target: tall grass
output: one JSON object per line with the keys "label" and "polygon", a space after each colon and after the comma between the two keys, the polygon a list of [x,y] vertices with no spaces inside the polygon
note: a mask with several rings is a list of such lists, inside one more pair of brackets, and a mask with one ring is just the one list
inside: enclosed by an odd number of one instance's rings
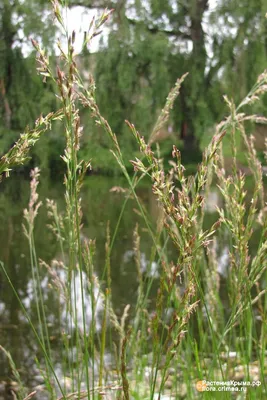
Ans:
{"label": "tall grass", "polygon": [[[127,170],[117,137],[99,109],[96,100],[94,79],[83,81],[75,60],[75,33],[69,34],[64,21],[61,4],[53,0],[55,16],[67,38],[67,49],[59,44],[63,66],[58,65],[56,72],[52,70],[46,53],[37,42],[32,42],[37,51],[38,72],[57,85],[60,110],[37,120],[34,130],[27,130],[15,145],[0,161],[0,174],[8,175],[12,167],[25,162],[29,150],[54,119],[61,119],[65,137],[65,150],[62,158],[65,164],[65,212],[59,213],[55,201],[48,200],[47,205],[50,227],[58,243],[60,258],[49,264],[39,259],[35,245],[34,223],[40,206],[37,189],[41,171],[34,169],[31,175],[31,194],[28,209],[24,211],[25,221],[24,232],[28,240],[38,326],[34,326],[25,307],[20,303],[44,356],[37,362],[44,377],[49,399],[97,399],[102,398],[141,399],[180,398],[194,399],[199,395],[209,398],[232,398],[232,392],[197,392],[196,381],[215,381],[240,380],[259,383],[239,395],[257,399],[266,397],[266,314],[267,210],[264,195],[262,167],[257,158],[252,138],[248,138],[245,131],[245,121],[267,122],[264,117],[243,114],[242,108],[255,101],[267,90],[267,72],[261,75],[250,92],[238,107],[226,98],[230,115],[218,125],[211,143],[204,153],[196,174],[188,177],[182,162],[180,152],[174,145],[170,170],[165,173],[159,153],[151,149],[159,131],[166,122],[186,75],[177,81],[166,102],[147,143],[132,123],[126,121],[143,157],[132,161],[135,172],[132,176]],[[80,139],[82,130],[79,113],[80,107],[88,108],[94,120],[110,138],[110,148],[129,186],[129,190],[114,232],[107,226],[106,258],[103,276],[99,277],[94,271],[96,245],[93,238],[82,240],[82,212],[80,192],[86,172],[91,166],[89,160],[79,160]],[[130,196],[134,197],[152,242],[150,269],[155,261],[161,266],[159,281],[151,274],[146,280],[141,269],[140,236],[138,224],[133,233],[133,246],[139,294],[133,311],[126,306],[122,316],[116,315],[112,303],[111,256],[123,212]],[[160,217],[155,230],[148,214],[136,192],[136,188],[143,176],[149,176],[160,210]],[[235,133],[241,131],[254,183],[251,199],[245,191],[246,177],[238,169],[236,158]],[[57,301],[60,327],[49,326],[41,280],[44,273],[49,276]],[[219,219],[205,231],[205,202],[212,184],[217,184],[225,204],[217,210]],[[229,132],[232,151],[232,173],[225,172],[222,141]],[[111,14],[105,10],[100,19],[92,21],[84,45],[88,45]],[[58,352],[62,361],[63,376],[58,376],[55,366],[58,359],[51,348],[50,339],[55,330],[60,337]],[[256,229],[261,231],[256,255],[251,256],[250,241]],[[224,272],[224,287],[219,268],[219,260],[223,246],[226,250],[227,265]],[[25,390],[9,353],[5,351],[21,389],[20,398],[26,398]],[[176,259],[169,261],[166,248],[170,239],[176,248]],[[106,348],[113,349],[113,371],[105,362]],[[151,287],[158,285],[157,295],[151,311]],[[19,296],[11,281],[10,288]],[[98,321],[99,308],[102,313]]]}

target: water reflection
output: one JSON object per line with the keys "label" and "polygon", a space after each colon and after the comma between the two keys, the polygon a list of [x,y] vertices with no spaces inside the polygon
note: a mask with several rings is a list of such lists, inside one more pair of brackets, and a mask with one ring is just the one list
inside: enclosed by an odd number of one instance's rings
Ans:
{"label": "water reflection", "polygon": [[[150,261],[145,253],[141,252],[140,257],[140,268],[141,272],[145,277],[158,278],[160,277],[159,268],[159,263],[158,263],[154,261],[150,262]],[[133,250],[127,250],[123,255],[123,273],[127,275],[127,264],[128,264],[134,261],[134,257],[135,253]]]}
{"label": "water reflection", "polygon": [[208,193],[206,197],[205,198],[204,208],[207,213],[214,213],[217,211],[217,207],[221,207],[222,203],[222,200],[218,189],[214,188],[212,188]]}
{"label": "water reflection", "polygon": [[225,246],[222,251],[218,259],[218,268],[217,270],[219,274],[225,278],[226,278],[228,274],[229,262],[230,264],[229,248],[226,246]]}
{"label": "water reflection", "polygon": [[[23,209],[27,207],[29,195],[29,181],[13,177],[1,184],[0,201],[0,239],[1,247],[0,256],[15,287],[34,324],[37,325],[37,312],[34,297],[34,286],[31,273],[28,244],[22,230],[23,214]],[[106,226],[109,220],[111,236],[113,235],[125,198],[125,193],[110,192],[111,187],[126,185],[123,180],[90,176],[86,181],[82,193],[83,225],[83,237],[85,241],[89,238],[96,240],[96,251],[94,263],[96,276],[101,278],[104,270],[105,258]],[[32,380],[26,372],[33,369],[35,356],[40,357],[40,352],[32,336],[28,322],[22,311],[14,294],[1,273],[0,278],[0,308],[1,314],[0,343],[10,351],[26,382]],[[133,210],[135,204],[131,198],[125,208],[115,241],[111,259],[112,298],[115,311],[120,313],[128,303],[133,304],[136,300],[138,283],[136,276],[136,269],[133,257],[129,258],[126,263],[125,258],[128,251],[133,248],[133,231],[137,222],[143,228],[143,221]],[[41,279],[41,284],[47,311],[49,327],[52,337],[56,337],[58,326],[65,329],[71,325],[67,318],[68,311],[62,295],[60,302],[61,312],[56,311],[58,302],[58,296],[55,290],[50,288],[51,277],[49,277],[46,268],[42,268]],[[54,259],[59,259],[58,246],[52,233],[46,226],[49,222],[45,206],[42,206],[36,219],[35,234],[37,257],[45,261],[50,266]],[[46,198],[56,199],[59,211],[64,209],[64,186],[41,180],[39,188],[40,200],[45,204]],[[78,327],[82,328],[83,323],[80,276],[76,274],[73,279],[72,294],[73,300],[75,291],[76,307],[78,311],[77,318]],[[103,300],[96,285],[93,290],[96,301],[96,329],[100,331]],[[151,241],[146,232],[142,232],[141,248],[142,252],[142,264],[145,270],[147,264],[146,255],[150,253],[151,247]],[[10,376],[10,369],[4,356],[0,352],[0,381]],[[151,194],[145,185],[138,190],[138,194],[146,205],[150,202]],[[92,318],[90,296],[86,296],[86,323],[90,325]],[[52,270],[56,272],[63,286],[66,282],[66,271],[53,265]],[[88,293],[88,280],[84,272],[82,278],[86,293]]]}

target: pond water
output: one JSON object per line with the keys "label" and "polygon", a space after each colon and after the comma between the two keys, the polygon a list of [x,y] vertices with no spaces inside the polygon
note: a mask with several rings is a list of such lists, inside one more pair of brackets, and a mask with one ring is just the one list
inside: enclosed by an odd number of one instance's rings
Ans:
{"label": "pond water", "polygon": [[[23,219],[23,209],[27,207],[29,199],[29,181],[14,175],[1,184],[0,199],[0,259],[4,264],[15,287],[32,320],[37,321],[36,311],[33,298],[33,288],[28,243],[22,229]],[[137,205],[134,199],[129,199],[122,217],[112,252],[111,261],[112,301],[115,312],[120,315],[127,304],[134,304],[137,297],[138,283],[133,253],[133,231],[138,222],[141,239],[141,272],[153,275],[156,281],[159,275],[159,266],[156,259],[152,264],[149,272],[148,267],[152,243],[143,221],[137,210]],[[96,239],[95,272],[101,279],[105,263],[105,249],[107,221],[109,221],[111,236],[114,231],[122,209],[126,194],[116,187],[128,188],[124,178],[116,178],[96,176],[87,176],[81,195],[83,216],[83,238]],[[33,376],[38,384],[38,378],[34,360],[35,356],[41,355],[36,342],[32,337],[31,330],[14,294],[5,278],[1,272],[0,277],[0,344],[10,352],[23,377],[27,380],[30,386]],[[45,204],[47,198],[56,200],[60,211],[64,209],[64,186],[60,183],[54,183],[41,177],[38,191],[43,205],[40,209],[35,226],[35,235],[37,254],[39,258],[50,264],[53,259],[59,259],[59,247],[53,235],[47,226],[49,222]],[[42,287],[49,317],[48,325],[55,328],[55,338],[57,327],[63,326],[55,306],[56,299],[50,289],[48,275],[45,270],[42,279]],[[152,226],[156,226],[158,211],[157,203],[148,182],[141,185],[137,190],[137,194],[146,208],[151,219]],[[217,219],[216,206],[221,203],[218,191],[215,187],[206,202],[207,219],[206,223],[209,227]],[[10,376],[10,368],[4,355],[0,351],[0,382]],[[220,273],[224,275],[227,262],[227,249],[223,248],[221,256],[222,260]],[[176,255],[175,249],[170,245],[168,250],[170,259],[175,261]],[[87,304],[88,310],[86,317],[90,323],[90,304]],[[82,300],[78,289],[76,295],[78,304]],[[56,337],[51,345],[56,349],[57,344]],[[82,316],[78,314],[78,322],[82,323]],[[103,309],[99,303],[99,313]],[[98,323],[97,329],[102,328]]]}
{"label": "pond water", "polygon": [[[28,243],[22,229],[23,219],[23,211],[27,206],[29,199],[29,181],[14,175],[1,184],[0,201],[0,259],[4,264],[13,283],[34,322],[37,319],[33,296],[33,286]],[[81,194],[83,215],[83,238],[96,239],[95,272],[101,278],[105,263],[105,249],[107,222],[109,221],[111,236],[114,232],[126,195],[123,191],[118,191],[116,187],[128,188],[125,179],[96,176],[87,177]],[[141,266],[144,273],[147,267],[152,243],[145,229],[142,219],[136,210],[137,206],[133,199],[129,199],[124,211],[119,227],[112,253],[111,260],[112,296],[114,309],[119,315],[127,304],[133,304],[136,299],[138,284],[133,253],[133,232],[138,222],[141,236]],[[29,325],[24,317],[17,300],[7,281],[1,272],[0,277],[0,344],[10,351],[18,367],[23,371],[33,368],[34,357],[38,352],[37,345],[32,339]],[[35,235],[37,254],[39,258],[50,264],[52,260],[60,258],[59,247],[51,231],[47,226],[49,221],[45,204],[47,198],[56,200],[60,211],[64,209],[64,186],[60,183],[53,183],[41,177],[38,191],[43,204],[39,211],[35,226]],[[157,203],[148,185],[144,184],[136,191],[152,217],[152,224],[157,222]],[[49,291],[49,280],[46,272],[42,280],[42,285],[46,302],[49,309],[50,324],[58,325],[58,316],[53,307],[54,298]],[[0,352],[0,380],[6,378],[9,374],[9,367],[4,356]],[[155,262],[153,266],[157,275],[157,266]],[[82,319],[81,314],[78,318]]]}

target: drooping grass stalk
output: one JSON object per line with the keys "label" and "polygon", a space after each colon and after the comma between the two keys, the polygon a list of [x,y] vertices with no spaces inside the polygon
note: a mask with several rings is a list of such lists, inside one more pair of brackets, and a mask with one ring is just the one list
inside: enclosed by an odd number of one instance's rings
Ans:
{"label": "drooping grass stalk", "polygon": [[[143,219],[145,223],[156,248],[157,248],[156,241],[151,225],[149,221],[138,197],[135,190],[135,185],[128,172],[126,168],[118,141],[116,135],[112,130],[108,123],[101,114],[95,99],[95,88],[93,79],[91,77],[91,84],[89,89],[86,89],[84,84],[80,76],[77,84],[79,85],[80,91],[78,92],[79,98],[83,106],[87,107],[91,110],[92,116],[95,120],[96,124],[100,125],[106,132],[110,138],[112,142],[114,150],[110,150],[116,159],[127,181],[131,191],[137,203]],[[157,249],[160,257],[164,257],[164,255],[160,253],[160,249]],[[107,18],[109,14],[108,12]]]}
{"label": "drooping grass stalk", "polygon": [[4,155],[0,159],[0,183],[4,175],[9,178],[12,168],[20,165],[24,165],[29,159],[29,151],[36,143],[45,132],[51,128],[51,122],[62,119],[62,110],[58,110],[57,112],[52,112],[46,115],[45,117],[41,116],[36,120],[35,125],[33,129],[26,128],[24,133],[21,134],[19,139],[9,151]]}

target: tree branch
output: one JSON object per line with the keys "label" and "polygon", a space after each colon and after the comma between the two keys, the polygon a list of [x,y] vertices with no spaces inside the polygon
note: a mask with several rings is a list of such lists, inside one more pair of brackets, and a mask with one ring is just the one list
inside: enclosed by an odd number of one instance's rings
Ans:
{"label": "tree branch", "polygon": [[80,6],[91,9],[102,9],[109,8],[107,9],[115,8],[116,6],[116,2],[111,0],[109,1],[103,1],[103,2],[95,0],[89,0],[85,1],[81,0],[70,0],[69,5],[71,7]]}
{"label": "tree branch", "polygon": [[[177,29],[170,30],[161,28],[157,26],[152,26],[146,25],[145,28],[150,32],[154,34],[160,32],[166,34],[167,36],[174,37],[180,37],[184,39],[191,39],[191,36],[187,33],[181,31]],[[128,22],[132,25],[139,25],[144,23],[141,21],[137,21],[137,20],[126,17]]]}

